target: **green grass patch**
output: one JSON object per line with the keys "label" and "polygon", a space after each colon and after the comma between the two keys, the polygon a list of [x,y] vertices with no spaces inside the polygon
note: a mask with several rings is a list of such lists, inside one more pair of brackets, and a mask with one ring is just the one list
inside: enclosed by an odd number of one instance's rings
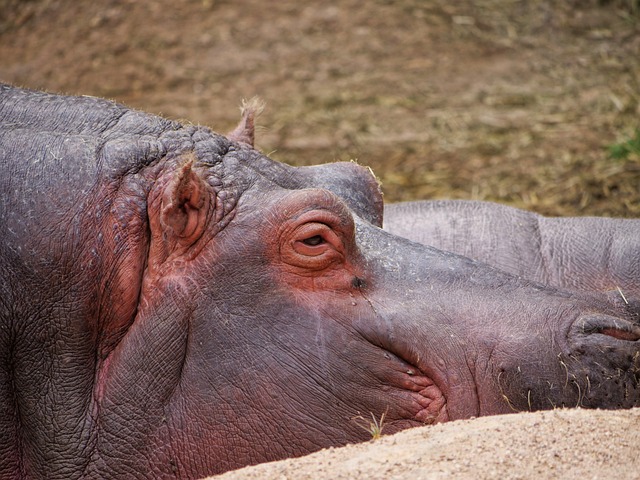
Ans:
{"label": "green grass patch", "polygon": [[640,129],[636,129],[633,137],[628,140],[610,145],[608,146],[609,156],[614,159],[619,160],[625,160],[636,157],[640,157]]}

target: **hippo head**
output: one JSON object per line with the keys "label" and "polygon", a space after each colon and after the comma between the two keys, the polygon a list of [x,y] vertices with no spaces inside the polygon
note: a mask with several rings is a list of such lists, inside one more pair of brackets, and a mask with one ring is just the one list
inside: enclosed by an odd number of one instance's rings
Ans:
{"label": "hippo head", "polygon": [[416,425],[484,415],[569,406],[616,408],[639,405],[637,377],[640,328],[601,298],[582,296],[526,282],[474,261],[410,242],[380,230],[382,202],[378,184],[368,170],[353,163],[297,168],[275,163],[246,144],[232,142],[199,129],[190,133],[192,140],[181,152],[175,138],[164,139],[173,159],[156,168],[146,206],[149,234],[135,315],[127,329],[103,355],[99,402],[102,433],[123,449],[116,458],[131,458],[126,454],[135,444],[158,473],[205,474],[368,438],[361,419],[384,416],[386,433]]}
{"label": "hippo head", "polygon": [[[352,163],[296,168],[276,163],[250,147],[251,137],[239,130],[232,141],[200,127],[130,121],[125,112],[101,139],[99,180],[92,181],[91,208],[63,231],[75,233],[68,252],[56,251],[69,283],[60,294],[79,297],[48,310],[55,319],[47,329],[57,339],[47,354],[62,380],[50,380],[50,398],[70,403],[65,412],[36,405],[35,395],[14,394],[23,412],[35,412],[21,421],[29,435],[21,439],[22,456],[44,458],[36,440],[44,425],[53,424],[41,444],[57,453],[52,459],[94,476],[200,476],[369,438],[363,419],[384,417],[385,433],[413,426],[483,415],[568,406],[623,408],[639,405],[638,378],[640,329],[625,312],[602,298],[563,291],[528,282],[468,259],[411,242],[381,230],[382,197],[371,171]],[[15,362],[21,369],[10,378],[24,391],[36,391],[26,376],[38,362]],[[37,470],[46,463],[24,463]]]}

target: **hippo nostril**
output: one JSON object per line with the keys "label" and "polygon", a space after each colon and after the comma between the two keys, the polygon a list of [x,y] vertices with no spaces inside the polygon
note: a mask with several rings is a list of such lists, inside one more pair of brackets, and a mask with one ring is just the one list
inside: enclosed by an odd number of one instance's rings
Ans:
{"label": "hippo nostril", "polygon": [[640,326],[622,318],[605,315],[590,315],[579,318],[574,327],[578,327],[576,333],[580,333],[584,335],[589,335],[598,334],[607,336],[618,340],[634,342],[640,340]]}
{"label": "hippo nostril", "polygon": [[636,341],[640,339],[640,334],[634,331],[628,331],[615,328],[603,328],[599,333],[621,340],[632,341]]}

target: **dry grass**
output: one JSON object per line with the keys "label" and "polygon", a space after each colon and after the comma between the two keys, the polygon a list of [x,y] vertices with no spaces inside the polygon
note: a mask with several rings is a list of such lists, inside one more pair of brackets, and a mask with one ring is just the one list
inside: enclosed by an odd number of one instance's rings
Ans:
{"label": "dry grass", "polygon": [[378,420],[372,412],[370,421],[361,416],[356,416],[353,420],[355,423],[366,431],[371,435],[371,440],[375,440],[379,439],[382,435],[386,413],[387,412],[383,412]]}

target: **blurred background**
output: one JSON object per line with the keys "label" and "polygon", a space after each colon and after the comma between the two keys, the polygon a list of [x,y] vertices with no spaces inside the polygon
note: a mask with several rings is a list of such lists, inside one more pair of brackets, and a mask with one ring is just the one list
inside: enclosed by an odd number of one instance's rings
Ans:
{"label": "blurred background", "polygon": [[340,0],[329,2],[286,0],[271,2],[256,0],[0,0],[0,81],[54,92],[106,97],[138,109],[206,126],[224,134],[238,122],[240,99],[258,95],[267,102],[255,146],[276,160],[302,165],[354,159],[372,168],[381,180],[387,201],[444,198],[464,198],[496,201],[552,215],[606,215],[640,218],[640,0],[429,0]]}

